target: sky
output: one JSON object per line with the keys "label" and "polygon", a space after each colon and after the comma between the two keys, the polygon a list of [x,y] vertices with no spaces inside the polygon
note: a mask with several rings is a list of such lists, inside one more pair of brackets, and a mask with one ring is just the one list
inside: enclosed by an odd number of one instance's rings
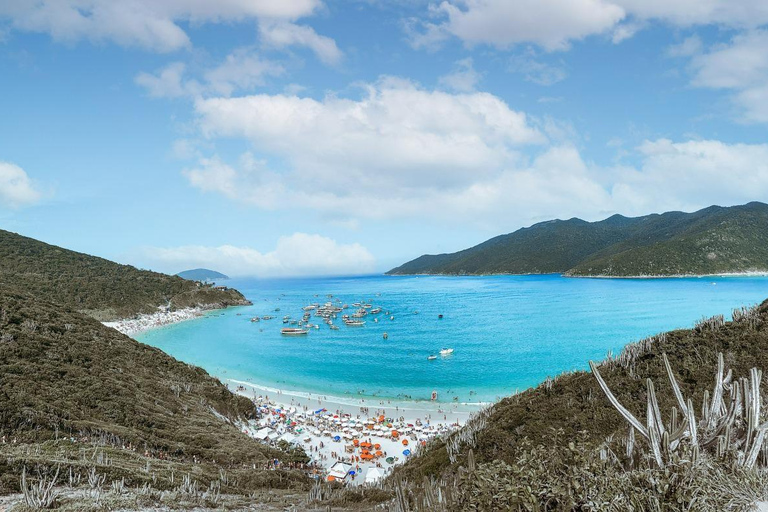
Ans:
{"label": "sky", "polygon": [[768,199],[768,2],[751,0],[284,0],[0,0],[0,227],[67,248],[169,273],[202,266],[241,276],[345,275],[382,272],[420,255],[456,251],[543,220],[577,217],[592,221],[618,213],[629,216],[674,210],[692,211],[714,204],[726,206]]}

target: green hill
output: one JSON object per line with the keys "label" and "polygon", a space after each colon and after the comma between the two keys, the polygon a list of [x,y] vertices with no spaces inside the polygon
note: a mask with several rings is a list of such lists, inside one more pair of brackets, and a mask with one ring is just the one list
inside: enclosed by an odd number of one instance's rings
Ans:
{"label": "green hill", "polygon": [[199,268],[197,269],[188,270],[177,273],[176,275],[184,279],[203,282],[209,281],[226,280],[230,278],[226,275],[210,269]]}
{"label": "green hill", "polygon": [[[34,483],[58,474],[57,485],[72,488],[56,502],[64,510],[135,510],[162,507],[181,508],[240,508],[261,501],[274,503],[278,510],[305,497],[310,480],[300,471],[274,470],[275,459],[287,463],[308,461],[303,451],[285,451],[262,444],[242,433],[242,425],[259,414],[250,400],[233,394],[227,387],[201,369],[182,362],[107,327],[97,320],[156,311],[158,306],[184,307],[194,305],[215,307],[247,303],[237,290],[224,290],[66,250],[0,230],[0,495],[19,492],[22,473]],[[8,504],[0,498],[0,510]]]}
{"label": "green hill", "polygon": [[602,221],[591,223],[578,219],[548,221],[491,239],[474,247],[453,254],[425,255],[387,272],[392,275],[415,274],[526,274],[563,273],[574,276],[640,276],[695,275],[768,270],[768,205],[754,202],[742,206],[722,207],[713,206],[693,213],[673,212],[631,218],[615,215]]}
{"label": "green hill", "polygon": [[157,311],[157,307],[169,305],[173,309],[197,306],[213,308],[235,305],[244,305],[250,303],[235,289],[217,289],[178,277],[139,269],[51,245],[7,231],[0,230],[0,286],[16,288],[37,297],[45,297],[102,321],[109,321]]}

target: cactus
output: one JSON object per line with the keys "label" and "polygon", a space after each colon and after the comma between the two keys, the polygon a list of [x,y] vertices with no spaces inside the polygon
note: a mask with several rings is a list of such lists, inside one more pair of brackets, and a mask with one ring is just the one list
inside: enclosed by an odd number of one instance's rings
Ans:
{"label": "cactus", "polygon": [[669,428],[664,424],[658,403],[653,382],[647,378],[647,395],[646,422],[644,426],[630,411],[624,408],[608,387],[595,364],[590,361],[590,366],[597,381],[611,403],[630,425],[631,433],[627,445],[627,454],[631,464],[634,445],[634,430],[638,432],[647,440],[650,453],[658,466],[662,468],[670,461],[678,458],[681,441],[686,439],[691,448],[691,461],[696,462],[699,458],[701,449],[710,449],[719,458],[729,457],[739,466],[751,468],[756,465],[764,445],[768,422],[761,424],[761,401],[760,386],[762,372],[755,368],[751,369],[749,378],[734,380],[731,369],[726,374],[723,354],[719,353],[712,399],[706,390],[702,402],[702,419],[697,423],[692,401],[684,399],[666,354],[662,354],[664,364],[677,404],[686,420],[677,423],[677,407],[673,408]]}

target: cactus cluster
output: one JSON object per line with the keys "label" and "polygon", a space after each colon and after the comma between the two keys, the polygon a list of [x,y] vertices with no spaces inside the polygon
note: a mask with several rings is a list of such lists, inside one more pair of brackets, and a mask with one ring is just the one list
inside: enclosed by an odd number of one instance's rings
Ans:
{"label": "cactus cluster", "polygon": [[[677,404],[672,410],[669,425],[664,422],[656,396],[654,385],[650,378],[646,380],[647,391],[646,423],[642,422],[623,406],[613,394],[601,375],[596,364],[590,361],[590,366],[595,377],[610,402],[631,426],[630,435],[627,441],[627,457],[632,462],[635,445],[634,438],[635,431],[646,440],[653,460],[661,468],[674,461],[687,460],[696,463],[702,450],[720,459],[728,458],[738,466],[749,469],[755,466],[763,449],[768,423],[761,423],[761,409],[762,399],[760,389],[762,372],[755,368],[751,369],[749,378],[734,379],[732,371],[726,373],[723,354],[719,353],[715,384],[711,399],[708,390],[704,392],[700,418],[697,420],[692,400],[684,398],[665,352],[662,356],[665,367]],[[768,462],[764,453],[761,463]]]}
{"label": "cactus cluster", "polygon": [[476,446],[477,438],[478,433],[485,429],[488,420],[491,414],[491,408],[487,407],[475,413],[469,418],[464,427],[452,434],[446,441],[446,447],[449,458],[452,464],[456,463],[461,453],[462,446],[469,446],[470,448]]}

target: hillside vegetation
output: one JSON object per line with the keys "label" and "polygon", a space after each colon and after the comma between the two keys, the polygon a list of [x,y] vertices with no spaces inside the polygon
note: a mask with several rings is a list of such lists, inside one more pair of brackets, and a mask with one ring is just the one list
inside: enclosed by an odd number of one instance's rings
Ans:
{"label": "hillside vegetation", "polygon": [[474,247],[453,254],[425,255],[387,272],[394,275],[413,274],[527,274],[562,273],[573,276],[641,276],[696,275],[768,270],[768,205],[754,202],[744,205],[725,208],[714,206],[693,213],[671,212],[632,218],[615,215],[602,221],[591,223],[578,219],[548,221],[491,239]]}
{"label": "hillside vegetation", "polygon": [[44,297],[103,321],[108,321],[132,317],[138,314],[155,312],[159,306],[168,306],[172,309],[200,306],[213,308],[249,304],[239,291],[216,289],[174,276],[139,269],[51,245],[7,231],[0,230],[0,287],[15,287],[37,297]]}

